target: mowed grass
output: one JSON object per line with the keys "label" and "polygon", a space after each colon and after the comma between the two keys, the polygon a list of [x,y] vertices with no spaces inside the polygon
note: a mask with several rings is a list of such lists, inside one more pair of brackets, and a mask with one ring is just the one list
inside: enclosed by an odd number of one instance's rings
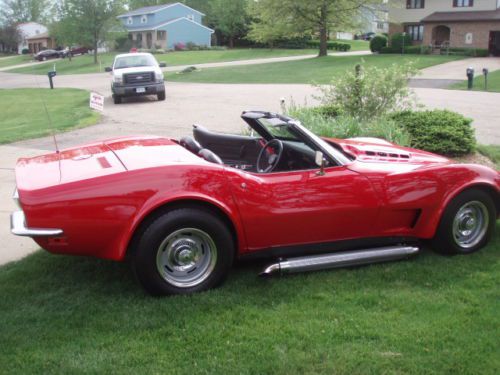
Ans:
{"label": "mowed grass", "polygon": [[263,280],[256,277],[263,264],[251,263],[237,266],[221,288],[196,295],[155,298],[145,295],[135,281],[128,265],[92,259],[51,255],[41,251],[20,261],[0,267],[0,372],[30,374],[107,373],[136,374],[405,374],[497,374],[500,367],[500,288],[500,224],[497,233],[489,247],[469,256],[445,257],[426,251],[411,260],[343,270],[334,270]]}
{"label": "mowed grass", "polygon": [[5,67],[17,65],[27,63],[31,61],[33,56],[29,55],[10,55],[8,56],[0,56],[0,68],[5,68]]}
{"label": "mowed grass", "polygon": [[343,75],[346,70],[353,69],[355,65],[364,62],[369,66],[386,67],[392,64],[407,64],[414,61],[416,67],[420,69],[463,58],[458,56],[441,56],[425,55],[419,56],[370,55],[366,56],[332,56],[293,61],[243,66],[204,69],[185,74],[167,73],[166,80],[184,82],[217,83],[309,83],[313,82],[320,83],[329,83],[333,78]]}
{"label": "mowed grass", "polygon": [[500,146],[498,145],[477,145],[477,151],[490,159],[496,164],[496,168],[500,171]]}
{"label": "mowed grass", "polygon": [[[159,62],[164,62],[169,66],[186,65],[206,63],[222,62],[264,58],[305,55],[318,53],[315,50],[279,49],[234,49],[230,50],[185,51],[181,51],[154,55]],[[54,59],[52,64],[33,64],[33,66],[26,67],[9,70],[9,72],[15,73],[34,74],[47,74],[48,68],[52,69],[53,64],[56,64],[56,69],[58,74],[78,74],[103,72],[105,67],[112,65],[114,58],[117,53],[106,53],[97,55],[100,63],[94,65],[93,55],[74,56],[71,61],[67,58],[63,59]]]}
{"label": "mowed grass", "polygon": [[[92,125],[98,122],[100,115],[89,108],[89,93],[83,90],[73,89],[44,89],[0,89],[0,111],[1,115],[0,124],[0,144],[52,134],[53,131],[59,132],[81,127]],[[45,110],[44,102],[51,120],[50,122]]]}
{"label": "mowed grass", "polygon": [[[487,91],[494,92],[500,92],[500,70],[498,70],[488,74],[488,80]],[[485,91],[485,84],[484,75],[474,77],[473,88],[474,91]],[[449,89],[467,90],[467,81],[463,81],[463,82],[451,85]]]}

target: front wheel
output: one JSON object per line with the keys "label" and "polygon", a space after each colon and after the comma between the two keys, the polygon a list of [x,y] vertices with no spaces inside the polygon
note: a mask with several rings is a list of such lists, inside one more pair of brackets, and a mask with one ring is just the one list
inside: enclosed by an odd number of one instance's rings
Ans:
{"label": "front wheel", "polygon": [[234,255],[234,245],[232,236],[224,222],[216,216],[205,210],[190,208],[183,208],[167,212],[156,219],[143,232],[138,242],[132,259],[135,272],[138,279],[147,292],[153,295],[186,294],[202,291],[218,286],[224,281],[232,264]]}
{"label": "front wheel", "polygon": [[119,96],[115,94],[114,93],[113,98],[114,104],[119,104],[123,101],[122,100],[121,96]]}
{"label": "front wheel", "polygon": [[161,92],[157,94],[157,97],[159,101],[164,101],[166,97],[166,96],[165,92]]}
{"label": "front wheel", "polygon": [[491,196],[482,190],[475,189],[471,189],[461,193],[451,201],[445,210],[442,217],[435,236],[432,242],[432,247],[437,251],[441,253],[450,255],[461,254],[468,254],[477,251],[486,245],[489,241],[494,230],[496,219],[496,209],[495,204]]}

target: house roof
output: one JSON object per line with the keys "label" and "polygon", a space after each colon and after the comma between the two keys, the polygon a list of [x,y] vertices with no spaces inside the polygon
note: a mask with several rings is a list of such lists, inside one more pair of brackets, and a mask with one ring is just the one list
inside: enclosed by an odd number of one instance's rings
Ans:
{"label": "house roof", "polygon": [[47,32],[43,33],[36,34],[30,37],[26,38],[26,40],[43,39],[50,38],[49,33]]}
{"label": "house roof", "polygon": [[143,7],[138,9],[133,10],[126,13],[118,16],[118,18],[119,18],[142,15],[147,14],[152,14],[164,9],[166,9],[175,5],[181,5],[203,16],[205,15],[205,14],[194,9],[182,3],[177,2],[175,3],[168,3],[160,5]]}
{"label": "house roof", "polygon": [[135,28],[128,26],[127,29],[129,32],[140,31],[150,31],[159,29],[161,27],[178,22],[178,21],[185,20],[205,29],[209,30],[212,34],[215,31],[199,23],[193,21],[185,17],[178,17],[180,18],[171,19],[167,21],[158,23],[145,28],[143,27],[139,27]]}
{"label": "house roof", "polygon": [[436,12],[426,17],[421,20],[422,23],[429,22],[463,22],[486,21],[500,21],[500,8],[499,10],[489,11],[475,11],[453,12]]}

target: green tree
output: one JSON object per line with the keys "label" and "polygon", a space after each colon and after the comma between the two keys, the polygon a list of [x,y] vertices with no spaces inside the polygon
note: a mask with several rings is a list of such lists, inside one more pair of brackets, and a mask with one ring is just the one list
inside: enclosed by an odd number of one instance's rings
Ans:
{"label": "green tree", "polygon": [[51,28],[55,35],[54,36],[67,43],[75,43],[87,46],[91,46],[94,51],[94,63],[98,63],[97,56],[97,50],[100,42],[111,41],[116,37],[122,35],[118,30],[121,30],[120,24],[115,17],[124,11],[123,2],[115,0],[59,0],[58,7],[58,14],[59,22],[55,24]]}
{"label": "green tree", "polygon": [[[306,1],[300,0],[259,0],[256,6],[251,7],[255,21],[251,28],[250,36],[256,40],[266,37],[276,39],[296,34],[304,35],[309,34],[318,35],[320,40],[319,51],[319,56],[327,56],[328,31],[353,29],[362,17],[361,10],[373,11],[372,6],[382,3],[382,0],[310,0]],[[257,30],[262,27],[262,31]]]}
{"label": "green tree", "polygon": [[24,22],[45,22],[50,18],[51,12],[51,6],[52,2],[49,0],[4,0],[0,2],[0,19],[2,24],[12,24]]}
{"label": "green tree", "polygon": [[248,24],[249,20],[247,12],[247,0],[233,0],[229,1],[225,0],[210,0],[210,20],[213,25],[229,42],[229,47],[233,48],[235,39],[246,34]]}

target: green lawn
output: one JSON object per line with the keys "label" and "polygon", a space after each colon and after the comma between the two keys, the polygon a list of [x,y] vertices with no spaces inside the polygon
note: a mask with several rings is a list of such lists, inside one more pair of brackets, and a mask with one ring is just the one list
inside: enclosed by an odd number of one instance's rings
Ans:
{"label": "green lawn", "polygon": [[0,68],[22,64],[26,63],[32,60],[32,56],[30,55],[16,55],[12,56],[0,56]]}
{"label": "green lawn", "polygon": [[370,49],[369,45],[369,41],[359,40],[344,40],[338,39],[340,40],[334,40],[337,42],[346,43],[351,45],[351,47],[350,51],[359,51],[368,50]]}
{"label": "green lawn", "polygon": [[[488,91],[495,92],[500,92],[500,70],[492,72],[488,75]],[[485,83],[484,76],[482,75],[474,78],[473,91],[484,91],[485,87]],[[453,85],[448,88],[453,89],[467,90],[467,81],[463,81],[462,83],[458,83]]]}
{"label": "green lawn", "polygon": [[500,170],[500,146],[498,145],[478,145],[477,147],[477,151],[492,160],[496,165],[497,170]]}
{"label": "green lawn", "polygon": [[244,66],[205,69],[187,74],[168,73],[166,79],[171,81],[213,83],[309,83],[313,81],[319,83],[328,83],[336,76],[340,76],[348,69],[353,69],[355,65],[364,61],[368,64],[380,67],[384,67],[394,63],[405,64],[413,60],[419,69],[463,58],[458,56],[442,56],[426,55],[418,56],[370,55],[368,56],[349,56],[314,58],[304,60]]}
{"label": "green lawn", "polygon": [[500,308],[500,223],[496,235],[488,248],[469,256],[445,257],[426,251],[412,260],[345,270],[335,270],[263,280],[256,277],[263,264],[252,263],[236,266],[223,288],[196,295],[154,298],[145,295],[135,282],[128,265],[78,257],[56,256],[41,252],[0,268],[0,354],[1,372],[29,374],[105,373],[146,374],[378,374],[497,374],[499,366]]}
{"label": "green lawn", "polygon": [[[50,134],[54,130],[58,132],[95,124],[101,118],[99,114],[89,109],[89,93],[83,90],[71,89],[16,89],[8,90],[2,89],[0,93],[0,112],[2,116],[0,123],[0,143],[7,143],[23,139],[34,138]],[[44,102],[52,121],[51,125],[45,111]]]}
{"label": "green lawn", "polygon": [[[318,52],[315,50],[279,49],[270,50],[268,49],[235,49],[231,50],[186,51],[178,52],[171,52],[154,55],[159,62],[165,62],[169,66],[231,61],[264,58],[314,54]],[[58,74],[77,74],[103,72],[106,66],[111,66],[116,53],[106,53],[99,55],[100,64],[94,64],[92,55],[75,56],[70,63],[69,59],[62,59],[54,60]],[[9,72],[31,74],[47,74],[47,67],[53,64],[45,65],[40,64],[38,65],[10,70]]]}

